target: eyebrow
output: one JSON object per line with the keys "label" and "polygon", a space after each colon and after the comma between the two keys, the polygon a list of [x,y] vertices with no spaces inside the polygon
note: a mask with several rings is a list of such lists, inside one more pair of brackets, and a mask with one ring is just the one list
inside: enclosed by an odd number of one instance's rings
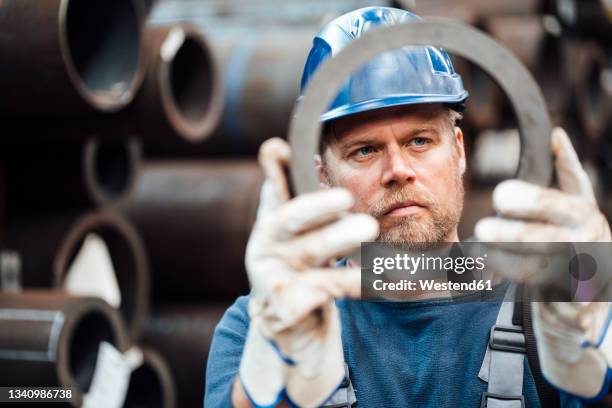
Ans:
{"label": "eyebrow", "polygon": [[[344,151],[349,149],[354,146],[362,144],[375,144],[372,139],[372,138],[367,136],[360,136],[350,141],[345,143],[339,142],[339,148]],[[401,137],[403,138],[412,138],[420,134],[429,132],[439,136],[440,132],[435,126],[424,126],[415,128],[410,131],[406,134]]]}

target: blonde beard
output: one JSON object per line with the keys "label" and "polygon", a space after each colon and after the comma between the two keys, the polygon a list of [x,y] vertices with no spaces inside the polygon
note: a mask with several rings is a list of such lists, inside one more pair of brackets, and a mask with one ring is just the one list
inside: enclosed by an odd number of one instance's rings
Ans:
{"label": "blonde beard", "polygon": [[[430,244],[444,242],[457,228],[463,208],[464,190],[460,175],[455,181],[453,199],[448,201],[448,205],[442,206],[431,197],[421,198],[421,202],[425,201],[427,205],[426,210],[428,214],[421,217],[406,217],[398,219],[396,224],[386,228],[381,224],[381,230],[377,242],[404,244],[426,243]],[[416,194],[399,191],[392,194],[395,198],[395,202],[411,199]],[[377,204],[367,212],[380,219],[381,204]]]}

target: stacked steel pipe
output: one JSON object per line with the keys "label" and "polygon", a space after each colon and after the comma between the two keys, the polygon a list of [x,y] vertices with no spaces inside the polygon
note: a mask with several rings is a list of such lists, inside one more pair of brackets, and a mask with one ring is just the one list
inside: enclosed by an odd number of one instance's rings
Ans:
{"label": "stacked steel pipe", "polygon": [[129,344],[119,315],[103,301],[95,298],[83,298],[71,296],[62,292],[42,291],[27,291],[20,294],[1,294],[0,299],[0,368],[0,385],[5,386],[32,386],[65,387],[71,389],[74,394],[74,406],[81,406],[83,396],[90,390],[95,370],[98,351],[101,341],[113,345],[118,351],[125,352]]}
{"label": "stacked steel pipe", "polygon": [[159,350],[169,363],[171,371],[176,379],[179,406],[196,406],[202,403],[204,378],[203,373],[214,328],[227,306],[238,296],[249,292],[244,265],[245,247],[256,213],[262,179],[262,173],[254,160],[217,160],[195,162],[151,162],[146,165],[133,198],[123,210],[141,233],[147,248],[152,271],[153,307],[150,319],[145,323],[143,341]]}
{"label": "stacked steel pipe", "polygon": [[165,359],[156,351],[149,347],[142,347],[142,362],[132,373],[124,404],[124,408],[174,408],[176,406],[176,396],[175,385],[173,375]]}
{"label": "stacked steel pipe", "polygon": [[150,162],[145,167],[135,195],[123,210],[142,235],[148,253],[153,275],[153,293],[157,301],[183,301],[203,299],[235,297],[248,291],[244,265],[245,246],[255,217],[262,177],[262,172],[254,161],[238,160],[212,160],[204,162]]}
{"label": "stacked steel pipe", "polygon": [[[76,391],[74,403],[77,407],[91,390],[104,341],[126,356],[129,350],[137,350],[150,302],[148,259],[138,233],[116,209],[128,202],[140,175],[143,143],[163,150],[164,145],[196,143],[209,137],[219,119],[223,99],[216,59],[202,33],[191,26],[151,27],[144,24],[145,3],[140,0],[85,1],[81,0],[60,0],[44,3],[9,0],[0,2],[0,52],[4,57],[0,66],[0,115],[3,125],[3,137],[0,143],[0,231],[1,247],[15,250],[21,262],[0,262],[0,277],[13,276],[13,282],[0,281],[7,291],[0,293],[0,372],[10,375],[0,378],[0,385],[42,385],[71,387]],[[101,298],[82,298],[68,290],[69,273],[88,236],[94,234],[105,244],[121,299],[114,309]],[[174,379],[164,360],[154,350],[144,349],[141,362],[133,365],[124,405],[175,407]]]}
{"label": "stacked steel pipe", "polygon": [[77,112],[91,112],[95,110],[110,112],[119,110],[131,101],[143,78],[141,37],[142,33],[142,3],[136,0],[124,1],[112,1],[98,0],[85,2],[81,1],[52,0],[42,3],[35,0],[6,0],[1,3],[0,24],[3,34],[0,38],[0,48],[3,54],[3,63],[0,67],[0,103],[2,114],[11,113],[28,114],[33,112],[40,113],[67,114]]}
{"label": "stacked steel pipe", "polygon": [[[99,343],[105,340],[126,356],[143,345],[140,360],[133,364],[124,406],[188,406],[201,405],[208,348],[216,325],[226,307],[249,290],[244,267],[244,250],[256,214],[262,175],[255,161],[258,146],[270,136],[285,137],[293,106],[300,93],[300,74],[319,24],[349,10],[366,5],[407,5],[421,15],[454,18],[486,31],[517,54],[540,83],[555,122],[568,128],[583,160],[602,175],[602,207],[612,203],[606,181],[612,171],[612,45],[610,8],[604,0],[464,0],[375,1],[348,0],[281,3],[269,0],[238,1],[140,0],[51,0],[42,5],[36,0],[0,0],[0,119],[0,236],[2,247],[16,250],[20,257],[22,293],[0,293],[0,373],[15,372],[19,384],[71,385],[87,394]],[[461,235],[469,236],[477,219],[492,213],[490,193],[493,186],[516,170],[515,119],[500,89],[473,65],[455,59],[455,66],[470,94],[463,124],[468,155],[472,160]],[[122,300],[115,310],[101,300],[67,295],[67,275],[89,233],[99,236],[106,245]],[[19,360],[25,350],[39,357],[61,315],[57,347],[41,361]],[[0,261],[1,276],[13,276],[20,263]],[[71,361],[67,367],[63,359],[67,352]]]}
{"label": "stacked steel pipe", "polygon": [[204,392],[206,362],[215,327],[226,309],[234,300],[228,296],[225,300],[214,302],[199,299],[188,303],[158,306],[152,310],[151,317],[144,326],[143,341],[160,352],[168,362],[170,370],[176,382],[178,406],[182,407],[201,406]]}
{"label": "stacked steel pipe", "polygon": [[[301,70],[319,23],[363,4],[313,2],[285,5],[263,0],[239,4],[235,2],[159,0],[150,17],[157,25],[186,21],[205,30],[224,74],[225,98],[222,119],[210,138],[186,147],[174,145],[163,149],[145,144],[146,155],[158,158],[189,157],[189,162],[151,162],[146,166],[134,197],[122,209],[142,234],[151,264],[154,299],[151,317],[145,325],[144,341],[157,347],[168,359],[177,379],[178,399],[182,406],[200,403],[201,375],[213,322],[221,315],[212,301],[229,302],[248,291],[243,265],[243,254],[260,181],[254,181],[255,163],[251,170],[218,160],[253,159],[262,141],[273,136],[285,137],[293,103],[298,96]],[[417,1],[415,11],[421,14],[458,19],[486,31],[515,52],[532,72],[541,85],[555,121],[566,126],[577,140],[584,140],[586,127],[591,126],[597,133],[604,123],[606,99],[591,98],[584,109],[579,107],[581,72],[591,70],[589,95],[598,95],[597,76],[604,72],[599,52],[582,51],[584,40],[559,17],[557,4],[551,0],[492,1],[472,0],[458,3],[446,0]],[[463,124],[468,149],[480,149],[479,136],[487,130],[500,161],[507,159],[509,163],[492,163],[489,173],[481,172],[487,166],[473,166],[461,230],[462,236],[469,236],[477,219],[493,213],[490,201],[491,188],[503,177],[511,177],[517,163],[510,163],[516,153],[511,129],[516,127],[515,119],[501,90],[474,66],[458,59],[455,64],[470,94]],[[412,2],[382,2],[398,6]],[[325,12],[313,18],[323,7]],[[575,24],[586,24],[584,18]],[[611,47],[599,42],[598,47]]]}

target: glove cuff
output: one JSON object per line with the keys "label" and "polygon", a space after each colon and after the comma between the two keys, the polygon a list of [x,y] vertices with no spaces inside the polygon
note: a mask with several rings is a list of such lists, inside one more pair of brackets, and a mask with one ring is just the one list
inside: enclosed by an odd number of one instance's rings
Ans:
{"label": "glove cuff", "polygon": [[252,325],[250,325],[244,347],[239,370],[239,377],[245,392],[251,403],[255,407],[274,407],[279,403],[283,395],[289,366],[272,343],[262,335],[257,328]]}
{"label": "glove cuff", "polygon": [[611,360],[612,354],[612,332],[609,325],[612,311],[608,304],[607,310],[599,310],[600,313],[604,311],[608,313],[597,321],[606,321],[600,328],[600,335],[597,343],[589,341],[579,341],[579,331],[556,324],[555,317],[551,315],[551,311],[539,304],[533,303],[534,330],[536,337],[539,358],[543,376],[549,384],[561,392],[578,398],[584,402],[595,402],[600,400],[608,394],[612,380]]}

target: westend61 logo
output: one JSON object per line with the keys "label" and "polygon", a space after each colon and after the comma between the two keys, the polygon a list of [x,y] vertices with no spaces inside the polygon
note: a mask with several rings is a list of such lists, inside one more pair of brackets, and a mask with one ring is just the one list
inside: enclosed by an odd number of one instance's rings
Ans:
{"label": "westend61 logo", "polygon": [[612,297],[612,243],[494,243],[463,242],[436,244],[409,244],[405,245],[378,243],[363,243],[361,249],[362,299],[403,299],[418,298],[431,292],[437,297],[449,297],[455,300],[501,300],[509,280],[525,284],[526,301],[610,301]]}

